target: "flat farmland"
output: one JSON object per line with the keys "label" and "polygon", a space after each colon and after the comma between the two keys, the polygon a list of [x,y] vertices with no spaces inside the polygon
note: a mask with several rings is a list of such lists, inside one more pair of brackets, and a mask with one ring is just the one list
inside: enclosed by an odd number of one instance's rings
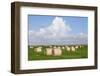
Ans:
{"label": "flat farmland", "polygon": [[[86,45],[74,45],[66,46],[68,45],[59,46],[61,45],[57,46],[53,45],[49,46],[44,46],[41,45],[37,46],[28,46],[28,59],[29,61],[34,60],[50,60],[65,59],[79,59],[88,58],[88,46]],[[49,48],[49,50],[46,49]]]}

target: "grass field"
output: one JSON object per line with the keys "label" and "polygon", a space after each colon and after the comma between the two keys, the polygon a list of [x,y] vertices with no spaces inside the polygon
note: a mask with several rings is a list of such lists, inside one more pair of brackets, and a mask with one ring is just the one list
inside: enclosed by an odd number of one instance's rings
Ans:
{"label": "grass field", "polygon": [[[73,52],[74,51],[67,51],[66,48],[64,49],[61,48],[62,52],[62,55],[60,56],[48,56],[45,54],[46,50],[46,48],[50,47],[48,46],[42,46],[41,45],[42,49],[42,52],[39,52],[39,53],[35,51],[35,47],[36,48],[41,46],[35,46],[32,47],[34,48],[30,48],[28,45],[28,59],[29,61],[34,60],[50,60],[63,59],[73,59],[86,58],[88,57],[88,46],[87,45],[83,45],[83,47],[77,49]],[[60,47],[62,47],[61,45]]]}

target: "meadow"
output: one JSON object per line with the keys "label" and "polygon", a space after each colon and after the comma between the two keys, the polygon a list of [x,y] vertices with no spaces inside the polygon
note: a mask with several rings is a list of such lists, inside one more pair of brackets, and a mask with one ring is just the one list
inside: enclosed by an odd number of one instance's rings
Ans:
{"label": "meadow", "polygon": [[[88,46],[86,45],[82,45],[82,47],[77,47],[79,48],[75,49],[75,51],[70,50],[70,51],[67,50],[65,46],[66,45],[60,46],[61,45],[55,47],[60,47],[60,49],[62,52],[63,53],[59,56],[49,55],[51,56],[46,55],[46,48],[52,48],[49,46],[44,46],[41,45],[37,46],[30,46],[32,47],[28,46],[28,59],[29,61],[34,60],[50,60],[63,59],[79,59],[88,58]],[[42,52],[41,50],[41,52],[36,52],[36,48],[39,48],[37,47],[41,47]],[[77,46],[75,45],[70,45],[69,47],[73,46]],[[54,47],[54,45],[51,46]],[[65,48],[62,48],[63,47]]]}

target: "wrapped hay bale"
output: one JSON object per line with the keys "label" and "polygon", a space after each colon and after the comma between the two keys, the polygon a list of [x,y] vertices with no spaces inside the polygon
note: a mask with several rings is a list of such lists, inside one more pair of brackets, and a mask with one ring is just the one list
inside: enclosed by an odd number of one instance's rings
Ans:
{"label": "wrapped hay bale", "polygon": [[46,55],[51,56],[49,55],[53,55],[52,50],[52,48],[46,48]]}
{"label": "wrapped hay bale", "polygon": [[37,47],[35,51],[39,53],[40,52],[42,51],[42,47]]}
{"label": "wrapped hay bale", "polygon": [[60,49],[62,47],[57,47]]}
{"label": "wrapped hay bale", "polygon": [[62,47],[62,49],[65,49],[65,47]]}
{"label": "wrapped hay bale", "polygon": [[74,51],[75,51],[75,49],[72,45],[71,50]]}
{"label": "wrapped hay bale", "polygon": [[53,48],[57,48],[55,45]]}
{"label": "wrapped hay bale", "polygon": [[67,51],[70,51],[71,50],[69,46],[66,47]]}
{"label": "wrapped hay bale", "polygon": [[62,50],[58,48],[54,48],[53,51],[54,56],[61,56],[62,54]]}
{"label": "wrapped hay bale", "polygon": [[75,46],[76,49],[78,49],[78,46]]}
{"label": "wrapped hay bale", "polygon": [[52,48],[52,46],[48,46],[51,48]]}

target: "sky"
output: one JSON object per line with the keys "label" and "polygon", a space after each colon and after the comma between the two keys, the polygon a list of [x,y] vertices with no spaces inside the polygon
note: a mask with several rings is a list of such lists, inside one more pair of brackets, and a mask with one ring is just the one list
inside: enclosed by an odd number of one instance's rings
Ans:
{"label": "sky", "polygon": [[66,45],[83,44],[87,44],[88,40],[88,17],[67,16],[56,16],[40,15],[29,15],[28,18],[28,31],[29,31],[28,35],[29,43],[27,44],[32,45],[37,45],[35,44],[40,45],[62,45],[60,44]]}

